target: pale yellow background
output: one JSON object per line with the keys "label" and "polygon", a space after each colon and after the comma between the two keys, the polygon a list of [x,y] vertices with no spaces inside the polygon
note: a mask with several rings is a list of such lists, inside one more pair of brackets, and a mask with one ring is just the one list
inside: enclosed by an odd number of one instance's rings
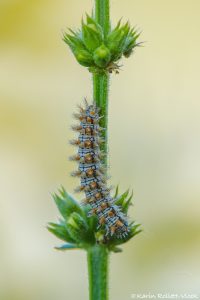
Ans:
{"label": "pale yellow background", "polygon": [[[110,92],[109,119],[110,169],[113,184],[121,183],[121,191],[128,187],[133,187],[134,191],[135,206],[130,215],[142,224],[145,231],[124,247],[124,253],[112,255],[110,274],[110,293],[113,300],[129,300],[132,293],[200,293],[200,128],[200,0],[112,0],[111,4],[113,24],[121,17],[142,29],[142,40],[146,42],[145,47],[138,49],[133,57],[124,61],[120,75],[112,77]],[[61,39],[63,29],[79,27],[81,17],[92,8],[92,1],[68,0],[51,1],[43,0],[0,0],[0,199],[1,203],[0,220],[0,300],[44,300],[87,299],[87,275],[85,253],[77,251],[62,253],[56,252],[53,247],[61,243],[46,231],[45,227],[48,221],[55,221],[58,213],[50,195],[54,191],[62,184],[71,192],[79,182],[70,178],[69,173],[75,166],[68,161],[68,156],[74,152],[67,141],[74,135],[70,130],[74,109],[85,95],[91,100],[91,75],[76,63],[72,55]]]}

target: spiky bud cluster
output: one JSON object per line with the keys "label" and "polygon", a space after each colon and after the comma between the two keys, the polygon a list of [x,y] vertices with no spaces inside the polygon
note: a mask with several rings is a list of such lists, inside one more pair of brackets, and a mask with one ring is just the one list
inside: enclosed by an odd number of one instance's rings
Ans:
{"label": "spiky bud cluster", "polygon": [[142,43],[138,43],[138,38],[140,34],[135,28],[131,28],[129,22],[121,25],[121,19],[114,29],[109,31],[105,36],[103,29],[93,18],[86,14],[86,22],[82,21],[82,25],[81,30],[75,31],[69,29],[70,33],[64,33],[63,38],[64,42],[69,46],[75,57],[78,62],[83,66],[88,67],[89,71],[94,72],[101,73],[108,72],[112,73],[113,69],[116,73],[119,68],[118,62],[123,56],[127,58],[132,54],[134,49]]}
{"label": "spiky bud cluster", "polygon": [[[59,250],[82,249],[87,249],[97,243],[105,243],[110,251],[117,252],[121,252],[121,250],[118,246],[126,242],[136,235],[141,231],[139,227],[141,225],[134,222],[129,224],[129,231],[127,235],[122,239],[120,239],[115,236],[110,237],[109,240],[105,240],[105,230],[97,228],[98,220],[97,216],[95,215],[88,217],[88,214],[91,208],[90,205],[86,205],[82,206],[70,195],[66,191],[63,187],[59,190],[59,193],[53,195],[54,200],[62,217],[58,223],[54,223],[50,222],[47,229],[57,237],[66,243],[61,246],[55,248]],[[118,187],[114,196],[116,200],[116,204],[120,206],[123,213],[127,213],[128,208],[131,204],[132,194],[129,196],[129,191],[127,191],[121,195],[118,195]]]}

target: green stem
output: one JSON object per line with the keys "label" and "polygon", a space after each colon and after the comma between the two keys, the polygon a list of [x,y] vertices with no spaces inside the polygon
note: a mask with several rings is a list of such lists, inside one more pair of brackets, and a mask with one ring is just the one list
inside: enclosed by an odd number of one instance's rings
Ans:
{"label": "green stem", "polygon": [[89,283],[89,299],[92,300],[108,300],[108,285],[107,287],[108,279],[108,257],[109,255],[108,250],[105,246],[101,245],[96,245],[88,249],[87,254],[88,265]]}
{"label": "green stem", "polygon": [[107,162],[108,144],[108,97],[109,79],[109,75],[107,74],[93,74],[93,96],[94,100],[99,108],[101,109],[100,111],[102,118],[100,121],[100,126],[104,128],[103,133],[102,131],[102,136],[105,140],[106,141],[102,144],[101,149],[105,154],[104,161],[105,167],[107,166]]}
{"label": "green stem", "polygon": [[[90,300],[108,300],[108,249],[103,245],[99,244],[89,248],[87,251],[88,266],[89,280],[89,290]],[[97,105],[101,110],[100,112],[102,117],[99,125],[105,129],[102,135],[105,140],[101,148],[105,154],[104,160],[103,162],[107,168],[107,151],[108,145],[107,141],[108,115],[108,98],[109,78],[109,74],[103,73],[105,74],[93,74],[93,98]],[[95,0],[95,18],[97,22],[101,25],[104,31],[104,35],[107,35],[110,29],[109,8],[109,0]]]}
{"label": "green stem", "polygon": [[106,36],[110,28],[110,11],[109,0],[95,0],[95,18],[97,22],[101,25],[104,31],[104,33]]}
{"label": "green stem", "polygon": [[[107,140],[108,116],[108,100],[109,78],[109,74],[105,73],[103,74],[93,74],[93,96],[94,100],[99,108],[101,109],[101,115],[103,116],[100,122],[100,126],[104,128],[105,128],[105,130],[101,136],[105,139],[105,143],[102,145],[101,149],[105,154],[104,163],[106,167],[107,165],[107,160],[108,144]],[[104,36],[106,36],[110,29],[110,15],[109,10],[110,12],[109,0],[95,0],[95,19],[102,27],[104,32]]]}

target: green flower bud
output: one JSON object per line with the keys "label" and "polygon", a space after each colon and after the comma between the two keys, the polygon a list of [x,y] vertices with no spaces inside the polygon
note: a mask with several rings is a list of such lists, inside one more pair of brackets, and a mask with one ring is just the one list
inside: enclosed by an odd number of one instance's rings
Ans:
{"label": "green flower bud", "polygon": [[86,18],[85,21],[82,21],[82,29],[75,31],[69,29],[69,33],[64,33],[63,38],[64,42],[68,45],[75,56],[78,62],[83,66],[87,67],[90,72],[98,74],[111,73],[113,72],[118,73],[119,65],[118,67],[118,62],[123,56],[128,57],[132,54],[134,48],[140,45],[137,41],[137,39],[140,35],[135,28],[131,28],[128,22],[122,25],[120,20],[112,31],[111,29],[108,34],[104,35],[103,29],[101,25],[97,22],[93,18],[86,14]]}
{"label": "green flower bud", "polygon": [[87,50],[76,50],[74,53],[75,56],[78,62],[82,65],[88,67],[92,66],[94,64],[92,56]]}
{"label": "green flower bud", "polygon": [[136,42],[138,41],[137,40],[140,35],[140,33],[138,33],[132,29],[131,33],[129,35],[126,40],[124,49],[123,54],[127,59],[132,53],[134,48],[138,46],[140,44]]}
{"label": "green flower bud", "polygon": [[92,25],[92,23],[85,25],[87,24],[82,23],[82,34],[83,42],[85,46],[88,50],[92,52],[98,47],[101,45],[103,40],[102,33],[94,23]]}
{"label": "green flower bud", "polygon": [[120,27],[120,23],[118,23],[118,24],[114,30],[108,35],[107,39],[106,44],[110,51],[112,56],[112,60],[115,61],[119,59],[122,55],[126,40],[130,30],[130,27],[128,23],[127,22],[124,26]]}
{"label": "green flower bud", "polygon": [[93,58],[96,65],[100,67],[104,67],[107,66],[110,61],[111,57],[110,51],[109,50],[105,45],[101,45],[100,47],[96,49],[93,55]]}

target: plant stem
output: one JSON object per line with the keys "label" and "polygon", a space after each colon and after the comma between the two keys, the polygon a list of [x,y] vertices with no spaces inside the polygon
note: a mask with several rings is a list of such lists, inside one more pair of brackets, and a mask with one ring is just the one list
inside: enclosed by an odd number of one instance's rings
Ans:
{"label": "plant stem", "polygon": [[108,255],[109,257],[108,249],[103,245],[96,245],[88,249],[87,254],[88,267],[89,281],[89,299],[92,300],[108,300],[108,289],[107,285],[108,281]]}
{"label": "plant stem", "polygon": [[[100,122],[100,126],[104,128],[105,128],[105,130],[101,136],[105,139],[105,143],[102,145],[101,149],[105,154],[104,161],[103,161],[106,167],[107,167],[107,160],[108,144],[107,140],[108,116],[108,100],[109,78],[109,74],[105,73],[103,74],[93,74],[93,96],[94,100],[99,108],[101,109],[101,114],[103,117]],[[95,0],[95,19],[102,27],[104,32],[104,36],[106,36],[110,29],[110,15],[109,10],[110,12],[109,0]]]}
{"label": "plant stem", "polygon": [[[105,246],[100,244],[96,244],[87,250],[88,271],[89,277],[89,294],[90,300],[108,300],[108,258],[109,254],[108,250]],[[97,105],[101,110],[100,112],[103,117],[100,121],[100,126],[104,128],[102,136],[105,140],[101,148],[105,154],[103,162],[107,168],[107,151],[108,145],[107,141],[108,115],[108,98],[109,78],[109,74],[103,73],[105,74],[93,74],[93,98]],[[110,27],[109,8],[109,0],[95,0],[95,20],[102,26],[105,36],[109,31]]]}
{"label": "plant stem", "polygon": [[109,0],[95,0],[95,18],[97,22],[101,25],[104,31],[104,33],[106,36],[110,28],[110,11]]}
{"label": "plant stem", "polygon": [[102,144],[101,149],[105,154],[105,156],[103,160],[105,167],[107,167],[107,162],[108,142],[108,97],[109,79],[109,75],[107,74],[93,74],[93,98],[97,105],[101,110],[100,111],[102,118],[100,121],[100,126],[104,128],[105,129],[102,133],[102,139],[103,137],[106,141]]}

